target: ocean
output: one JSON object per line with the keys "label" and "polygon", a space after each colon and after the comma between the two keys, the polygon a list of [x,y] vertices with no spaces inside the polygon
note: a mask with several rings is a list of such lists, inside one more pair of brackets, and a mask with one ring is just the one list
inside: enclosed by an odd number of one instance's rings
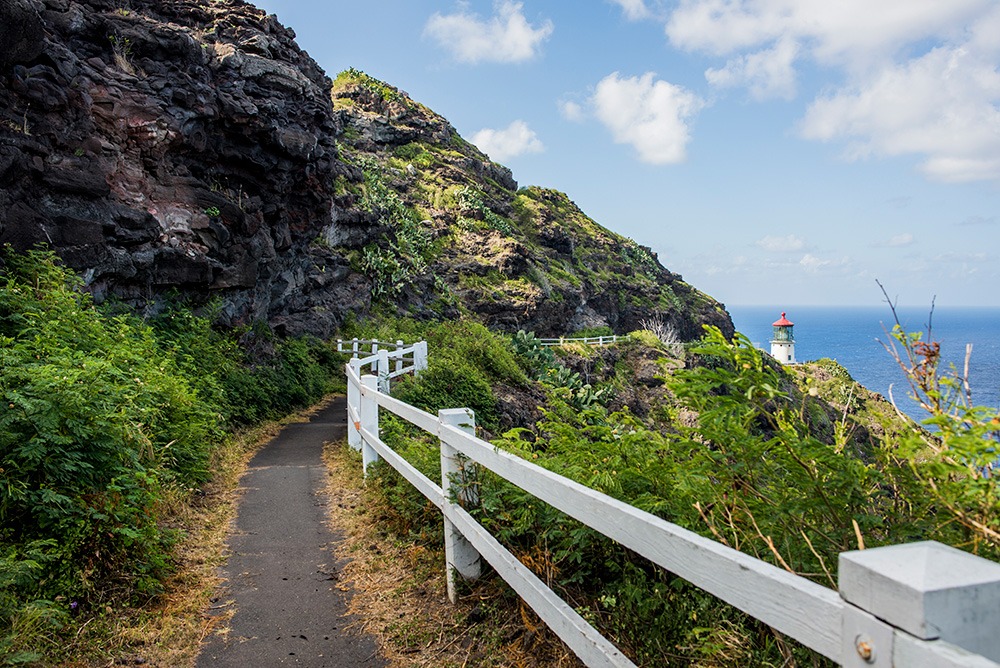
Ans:
{"label": "ocean", "polygon": [[[795,354],[798,362],[827,358],[834,359],[847,369],[856,381],[888,398],[890,385],[897,407],[918,421],[927,416],[909,396],[909,387],[902,372],[880,342],[888,342],[893,320],[889,307],[789,307],[733,306],[728,308],[737,329],[757,346],[769,351],[773,322],[779,319],[783,310],[794,324]],[[1000,308],[982,308],[936,307],[933,313],[931,339],[940,342],[944,369],[952,363],[960,372],[964,365],[966,343],[974,344],[969,364],[973,403],[997,409],[1000,405]],[[898,307],[897,312],[905,330],[926,332],[930,308]]]}

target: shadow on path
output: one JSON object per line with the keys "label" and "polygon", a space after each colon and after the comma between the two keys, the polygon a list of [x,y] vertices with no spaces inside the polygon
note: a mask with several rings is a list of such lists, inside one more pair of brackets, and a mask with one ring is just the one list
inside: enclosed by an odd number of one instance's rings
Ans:
{"label": "shadow on path", "polygon": [[346,432],[346,399],[339,397],[313,415],[309,422],[290,424],[254,456],[240,484],[246,491],[239,504],[235,531],[228,542],[231,553],[224,574],[227,584],[221,600],[234,602],[236,612],[229,625],[229,634],[210,636],[204,644],[196,664],[198,668],[220,667],[225,668],[288,665],[339,668],[384,666],[373,638],[344,630],[353,619],[345,616],[347,595],[338,586],[339,565],[332,549],[337,537],[325,524],[326,496],[322,493],[326,471],[321,456],[324,443],[343,438]]}

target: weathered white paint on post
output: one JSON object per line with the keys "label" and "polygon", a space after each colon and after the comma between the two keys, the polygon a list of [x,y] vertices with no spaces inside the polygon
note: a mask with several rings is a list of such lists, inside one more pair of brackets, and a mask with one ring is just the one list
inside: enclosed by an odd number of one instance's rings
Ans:
{"label": "weathered white paint on post", "polygon": [[[377,395],[378,391],[378,378],[371,375],[363,375],[361,379],[361,390],[360,417],[361,429],[375,435],[379,434],[379,423]],[[368,466],[379,459],[378,454],[366,440],[362,439],[362,454],[364,474],[367,475]]]}
{"label": "weathered white paint on post", "polygon": [[362,441],[359,432],[361,427],[359,419],[360,411],[360,366],[358,358],[352,358],[348,364],[347,400],[348,410],[348,445],[357,451],[361,449]]}
{"label": "weathered white paint on post", "polygon": [[845,603],[843,611],[841,631],[841,657],[838,663],[845,668],[893,668],[893,647],[896,630],[890,625],[858,607]]}
{"label": "weathered white paint on post", "polygon": [[404,344],[402,340],[396,340],[396,348],[397,356],[396,360],[395,369],[396,375],[400,375],[403,371],[404,362],[403,358],[403,354]]}
{"label": "weathered white paint on post", "polygon": [[[442,439],[441,452],[442,488],[445,500],[444,511],[444,531],[448,597],[453,603],[457,602],[456,573],[467,580],[477,579],[481,573],[481,559],[479,553],[454,525],[450,510],[453,505],[467,505],[478,500],[478,491],[470,489],[468,475],[474,463],[461,460],[458,452]],[[440,424],[453,427],[473,436],[475,432],[475,418],[472,409],[462,408],[441,410],[438,415]]]}
{"label": "weathered white paint on post", "polygon": [[1000,564],[933,541],[927,541],[842,553],[839,557],[839,590],[845,601],[922,640],[940,639],[995,661],[1000,661]]}
{"label": "weathered white paint on post", "polygon": [[414,374],[419,376],[422,371],[427,369],[428,359],[427,341],[421,341],[413,344]]}
{"label": "weathered white paint on post", "polygon": [[378,355],[377,362],[376,371],[378,379],[378,386],[379,390],[385,393],[389,392],[389,382],[391,372],[388,351],[384,349],[380,349],[377,354]]}
{"label": "weathered white paint on post", "polygon": [[356,358],[358,355],[359,350],[358,347],[358,341],[357,337],[354,337],[352,343],[352,356]]}

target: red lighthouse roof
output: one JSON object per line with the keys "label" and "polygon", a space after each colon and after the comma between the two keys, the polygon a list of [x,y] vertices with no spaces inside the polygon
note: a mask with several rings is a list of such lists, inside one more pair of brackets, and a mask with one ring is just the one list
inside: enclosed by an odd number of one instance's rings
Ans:
{"label": "red lighthouse roof", "polygon": [[788,320],[787,320],[785,311],[781,313],[781,318],[775,322],[771,325],[777,327],[780,326],[793,326],[794,323]]}

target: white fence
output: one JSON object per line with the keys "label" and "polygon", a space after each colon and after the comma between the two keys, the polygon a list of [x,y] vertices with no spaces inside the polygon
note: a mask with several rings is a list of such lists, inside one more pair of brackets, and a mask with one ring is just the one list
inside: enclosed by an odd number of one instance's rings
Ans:
{"label": "white fence", "polygon": [[381,389],[388,393],[392,379],[410,372],[418,373],[427,368],[427,342],[423,341],[407,346],[401,341],[391,342],[381,342],[376,339],[364,340],[355,338],[351,340],[337,340],[337,351],[344,353],[352,353],[351,363],[360,374],[367,365],[379,379]]}
{"label": "white fence", "polygon": [[624,338],[616,335],[607,335],[609,336],[587,337],[580,337],[540,338],[538,340],[541,345],[546,347],[559,346],[572,343],[578,343],[589,346],[600,347],[616,343],[619,339]]}
{"label": "white fence", "polygon": [[[632,667],[636,666],[508,551],[462,507],[474,502],[461,483],[463,472],[475,462],[577,520],[843,666],[974,668],[1000,668],[1000,564],[930,541],[841,553],[839,560],[839,591],[832,590],[697,534],[498,449],[475,436],[475,417],[469,408],[442,410],[435,416],[404,403],[379,390],[379,378],[361,374],[353,362],[347,365],[349,442],[363,453],[364,469],[381,457],[443,512],[448,592],[454,602],[456,574],[470,580],[479,576],[481,560],[488,562],[554,631],[590,667]],[[442,478],[440,486],[419,472],[379,438],[379,408],[385,409],[440,439]]]}

